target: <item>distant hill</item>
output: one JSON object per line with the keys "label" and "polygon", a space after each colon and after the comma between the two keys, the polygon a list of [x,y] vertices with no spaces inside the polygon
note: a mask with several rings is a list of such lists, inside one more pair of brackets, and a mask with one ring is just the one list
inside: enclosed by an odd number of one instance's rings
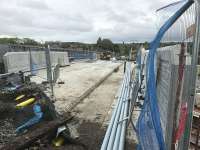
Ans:
{"label": "distant hill", "polygon": [[[115,54],[116,56],[123,55],[127,56],[129,54],[129,50],[132,48],[133,50],[137,51],[142,44],[145,48],[146,49],[148,49],[149,45],[149,43],[148,42],[140,43],[124,43],[126,42],[120,43],[114,43],[109,39],[104,39],[100,37],[99,36],[96,43],[90,43],[72,42],[53,41],[46,41],[44,45],[49,45],[53,48],[67,48],[79,50],[100,51],[98,52],[105,51],[109,51]],[[27,38],[19,38],[15,37],[17,38],[0,38],[0,44],[12,44],[29,45],[38,46],[42,46],[42,44],[33,39]]]}

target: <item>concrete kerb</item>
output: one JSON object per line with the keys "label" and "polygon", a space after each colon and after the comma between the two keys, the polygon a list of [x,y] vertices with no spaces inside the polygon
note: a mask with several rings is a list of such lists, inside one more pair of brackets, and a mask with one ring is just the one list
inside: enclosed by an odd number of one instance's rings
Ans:
{"label": "concrete kerb", "polygon": [[103,77],[97,82],[87,90],[79,97],[76,99],[74,103],[71,103],[71,107],[70,105],[67,111],[68,112],[72,110],[81,102],[82,102],[82,100],[86,98],[86,97],[90,95],[90,93],[91,93],[103,82],[114,72],[116,72],[116,70],[123,64],[120,64],[114,68],[107,74]]}

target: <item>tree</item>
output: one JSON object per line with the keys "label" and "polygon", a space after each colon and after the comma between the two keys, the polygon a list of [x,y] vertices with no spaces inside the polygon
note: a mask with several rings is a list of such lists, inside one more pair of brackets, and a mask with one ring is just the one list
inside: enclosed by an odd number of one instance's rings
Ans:
{"label": "tree", "polygon": [[28,38],[23,38],[23,43],[26,45],[38,45],[39,43],[32,39]]}
{"label": "tree", "polygon": [[102,41],[100,36],[97,41],[97,47],[99,47],[100,46]]}
{"label": "tree", "polygon": [[118,44],[114,44],[114,50],[115,54],[119,55],[118,54],[120,53],[120,49]]}
{"label": "tree", "polygon": [[146,40],[144,43],[144,47],[145,49],[149,49],[149,44]]}
{"label": "tree", "polygon": [[110,39],[104,39],[102,40],[100,36],[97,41],[97,45],[96,43],[97,47],[98,48],[99,48],[103,50],[109,51],[113,51],[114,49],[114,45]]}
{"label": "tree", "polygon": [[105,50],[112,51],[114,46],[111,40],[109,39],[103,39],[101,43],[101,47]]}
{"label": "tree", "polygon": [[17,41],[20,39],[16,38],[0,38],[0,44],[17,44]]}

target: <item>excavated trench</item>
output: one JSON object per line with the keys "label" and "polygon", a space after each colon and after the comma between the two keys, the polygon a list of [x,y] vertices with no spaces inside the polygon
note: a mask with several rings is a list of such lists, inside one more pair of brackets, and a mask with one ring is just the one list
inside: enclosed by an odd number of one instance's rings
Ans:
{"label": "excavated trench", "polygon": [[[33,109],[33,104],[27,106],[22,109],[15,109],[16,103],[15,98],[22,94],[29,95],[27,98],[32,96],[33,94],[39,92],[32,88],[25,88],[25,89],[15,92],[0,93],[0,114],[1,112],[0,121],[0,148],[4,149],[3,145],[5,146],[14,140],[18,137],[22,135],[30,132],[34,132],[37,128],[49,121],[53,120],[54,116],[50,114],[45,113],[51,111],[49,107],[39,101],[38,99],[39,104],[43,104],[42,109],[44,113],[43,119],[37,124],[30,127],[26,133],[22,133],[17,135],[15,132],[16,128],[21,125],[29,119],[34,116]],[[83,121],[79,122],[78,118],[74,118],[72,121],[76,124],[79,137],[75,139],[71,138],[68,130],[68,136],[62,146],[56,148],[58,149],[80,150],[84,149],[88,150],[92,150],[99,149],[105,133],[105,130],[101,128],[101,124]],[[47,133],[42,137],[38,139],[31,143],[23,149],[30,149],[28,150],[35,149],[55,149],[52,143],[52,141],[55,137],[57,129],[55,129]],[[47,98],[39,95],[41,100],[42,99]]]}
{"label": "excavated trench", "polygon": [[[48,121],[53,119],[53,117],[49,110],[50,109],[46,102],[44,102],[45,97],[39,92],[37,87],[34,87],[37,85],[32,85],[25,87],[17,91],[11,92],[13,91],[1,91],[0,94],[0,114],[1,112],[0,119],[0,148],[4,146],[8,143],[13,140],[21,134],[23,134],[23,132],[19,134],[16,134],[15,129],[20,126],[26,122],[31,118],[34,116],[33,107],[34,104],[31,104],[25,107],[18,109],[17,110],[16,105],[21,102],[15,102],[15,98],[21,94],[26,95],[25,100],[31,97],[35,97],[36,99],[36,103],[39,103],[44,113],[42,120],[39,122],[41,123],[45,121]],[[30,132],[34,129],[34,125],[24,131]]]}
{"label": "excavated trench", "polygon": [[[101,127],[103,126],[99,123],[92,122],[86,121],[81,121],[81,123],[76,119],[78,118],[75,118],[71,121],[75,122],[74,121],[78,124],[77,132],[78,130],[79,137],[75,139],[67,139],[64,144],[64,145],[57,147],[53,146],[52,143],[52,137],[46,138],[48,137],[45,137],[39,140],[32,144],[29,148],[29,150],[41,149],[42,150],[55,150],[53,149],[60,150],[98,150],[102,147],[101,146],[106,130]],[[136,146],[134,142],[128,141],[126,144],[125,150],[137,149],[136,148]]]}

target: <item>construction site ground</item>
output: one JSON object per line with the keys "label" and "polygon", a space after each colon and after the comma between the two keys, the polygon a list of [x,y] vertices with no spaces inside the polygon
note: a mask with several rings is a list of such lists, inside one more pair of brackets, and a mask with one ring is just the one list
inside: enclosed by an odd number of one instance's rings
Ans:
{"label": "construction site ground", "polygon": [[[79,145],[83,144],[85,145],[87,150],[99,150],[101,146],[111,115],[116,103],[116,99],[118,95],[118,90],[120,86],[123,76],[123,67],[121,66],[117,72],[114,72],[104,81],[92,92],[77,105],[72,111],[72,113],[75,117],[68,125],[71,129],[73,136],[77,137],[77,143],[67,143],[66,145],[59,148],[58,149],[80,150],[85,148]],[[133,141],[129,142],[128,140],[126,149],[135,149],[135,144]],[[48,149],[52,149],[51,145]]]}
{"label": "construction site ground", "polygon": [[[119,86],[120,87],[123,76],[123,67],[122,63],[118,62],[104,61],[95,61],[93,62],[77,62],[73,63],[69,66],[64,67],[60,69],[60,76],[58,81],[64,82],[64,84],[57,84],[54,86],[55,102],[55,106],[57,111],[65,117],[67,117],[65,112],[70,112],[73,117],[71,121],[67,123],[70,133],[72,137],[76,141],[66,141],[64,145],[59,147],[54,147],[52,143],[53,138],[49,140],[45,137],[38,140],[34,143],[27,149],[42,149],[47,150],[52,149],[60,149],[79,150],[83,149],[90,150],[99,150],[101,146],[104,136],[112,114],[112,112],[115,107],[117,99]],[[46,70],[40,70],[37,76],[33,76],[30,80],[39,83],[45,80],[46,74]],[[134,140],[127,140],[126,149],[135,149],[135,144]],[[48,94],[49,90],[45,92]]]}
{"label": "construction site ground", "polygon": [[[117,66],[119,66],[119,63],[112,64],[111,62],[101,62],[101,65],[93,66],[97,71],[96,74],[93,71],[93,77],[98,76],[99,72],[102,72],[101,77],[105,76],[108,74],[110,74],[105,80],[101,82],[101,84],[95,87],[93,91],[88,95],[84,98],[71,110],[72,115],[75,116],[73,120],[67,124],[70,129],[71,136],[76,139],[76,143],[72,142],[72,143],[68,142],[63,146],[57,148],[55,149],[83,150],[81,149],[94,150],[99,150],[101,146],[110,118],[112,114],[113,109],[115,106],[119,88],[123,77],[123,66],[121,65],[118,70],[110,71]],[[133,141],[129,142],[128,140],[127,145],[130,145],[125,149],[135,149],[135,144]],[[50,144],[43,144],[42,149],[52,149],[56,148]],[[84,62],[84,63],[80,65],[88,66],[87,70],[88,69],[92,70],[92,67],[89,67],[89,64]],[[71,67],[74,66],[78,68],[77,64],[72,64]],[[73,72],[80,71],[79,69],[75,70],[70,70]],[[96,82],[101,79],[96,78],[95,80]],[[83,72],[87,72],[83,68],[82,69]],[[104,66],[107,63],[109,67]],[[86,147],[81,146],[82,144]],[[100,62],[95,62],[98,63]],[[79,88],[82,89],[84,88]]]}
{"label": "construction site ground", "polygon": [[[87,97],[83,100],[83,102],[76,107],[73,112],[77,114],[76,115],[79,119],[77,120],[81,121],[80,128],[80,129],[84,128],[91,132],[88,132],[88,137],[90,137],[88,140],[89,149],[100,149],[104,135],[105,135],[105,131],[109,123],[113,110],[113,109],[116,105],[116,101],[118,96],[118,92],[123,76],[123,67],[121,66],[118,71],[119,72],[115,72],[109,77],[98,87]],[[129,143],[127,144],[133,144],[128,148],[134,148],[135,143]],[[87,135],[86,131],[85,134]],[[88,126],[87,128],[85,127]]]}
{"label": "construction site ground", "polygon": [[[60,76],[58,80],[59,81],[61,81],[65,84],[55,84],[54,88],[55,104],[56,111],[60,114],[62,114],[69,111],[74,107],[83,99],[93,90],[100,84],[115,70],[122,64],[118,62],[104,61],[81,61],[83,62],[78,61],[80,62],[71,63],[71,65],[70,66],[62,67],[60,70]],[[42,83],[41,82],[46,80],[46,70],[40,70],[37,75],[37,76],[32,76],[31,81],[38,83]],[[48,94],[50,90],[49,90],[45,92]]]}

